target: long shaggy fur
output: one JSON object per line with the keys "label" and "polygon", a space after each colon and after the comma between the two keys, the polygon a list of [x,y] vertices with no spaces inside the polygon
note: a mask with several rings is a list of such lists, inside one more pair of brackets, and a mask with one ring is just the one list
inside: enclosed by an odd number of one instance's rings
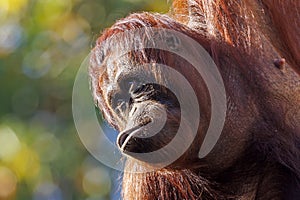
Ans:
{"label": "long shaggy fur", "polygon": [[[178,167],[169,167],[152,172],[138,173],[124,172],[122,193],[124,199],[159,199],[163,200],[180,199],[280,199],[293,200],[299,198],[300,193],[300,55],[298,50],[300,45],[300,14],[300,1],[296,0],[279,1],[263,0],[248,1],[220,0],[174,0],[173,7],[168,15],[154,14],[147,13],[133,14],[126,18],[119,21],[103,33],[92,52],[90,72],[92,84],[92,90],[96,103],[109,123],[116,128],[119,128],[108,103],[104,97],[105,89],[105,81],[109,75],[107,70],[108,66],[107,55],[116,48],[131,42],[131,38],[121,38],[119,44],[110,44],[105,42],[119,32],[146,27],[166,28],[181,32],[198,41],[211,55],[218,67],[223,77],[228,98],[228,106],[227,116],[221,140],[211,154],[198,163],[193,160],[186,160],[186,164]],[[146,63],[152,60],[170,65],[178,65],[176,58],[171,59],[162,52],[144,52],[128,55],[128,60],[132,60]],[[129,160],[125,168],[131,170],[148,167]],[[196,82],[187,68],[182,68],[182,72]],[[280,65],[275,59],[285,58]],[[200,146],[196,141],[194,146]]]}

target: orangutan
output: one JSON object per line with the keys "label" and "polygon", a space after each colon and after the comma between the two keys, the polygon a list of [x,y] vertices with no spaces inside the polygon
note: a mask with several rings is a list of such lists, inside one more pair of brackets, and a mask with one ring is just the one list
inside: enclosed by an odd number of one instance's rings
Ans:
{"label": "orangutan", "polygon": [[[283,199],[292,200],[300,199],[300,33],[300,1],[296,0],[277,1],[265,0],[241,1],[227,0],[174,0],[169,14],[135,13],[117,22],[100,36],[92,52],[89,71],[91,79],[92,91],[95,101],[107,122],[120,132],[116,143],[122,152],[130,157],[124,173],[122,189],[123,199],[163,200],[172,199],[246,199],[273,199]],[[136,50],[112,62],[110,55],[116,46],[133,42],[131,37],[120,37],[116,45],[104,42],[116,34],[145,27],[170,29],[184,34],[194,39],[205,48],[216,64],[222,76],[226,90],[227,104],[226,120],[221,136],[211,152],[203,158],[199,158],[198,153],[210,121],[211,113],[211,103],[208,90],[200,74],[196,72],[189,62],[169,52],[157,49]],[[196,93],[201,113],[198,131],[194,141],[181,157],[169,165],[162,168],[142,173],[134,173],[134,168],[151,168],[152,163],[130,154],[130,152],[141,153],[154,151],[164,146],[172,140],[180,122],[180,104],[171,90],[158,84],[138,84],[145,75],[159,82],[166,82],[173,79],[160,71],[156,64],[162,64],[170,66],[186,77]],[[166,122],[160,132],[150,138],[134,137],[146,132],[139,131],[145,126],[154,121],[159,119],[162,108],[166,109]],[[137,67],[147,63],[152,63],[147,70]],[[186,126],[187,138],[189,133],[188,122]],[[127,98],[127,102],[121,101]]]}

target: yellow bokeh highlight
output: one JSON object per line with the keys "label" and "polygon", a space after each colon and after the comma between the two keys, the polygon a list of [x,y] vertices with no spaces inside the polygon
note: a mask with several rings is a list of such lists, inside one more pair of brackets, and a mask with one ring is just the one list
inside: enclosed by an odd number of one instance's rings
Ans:
{"label": "yellow bokeh highlight", "polygon": [[16,13],[20,11],[20,10],[24,8],[24,7],[28,2],[28,0],[1,0],[0,3],[0,10],[3,10],[10,14],[11,13]]}
{"label": "yellow bokeh highlight", "polygon": [[18,178],[18,179],[23,180],[32,179],[36,177],[39,173],[40,167],[40,163],[39,158],[36,152],[35,152],[31,149],[25,145],[22,145],[21,149],[18,152],[14,157],[12,161],[8,163],[8,165],[16,174]]}
{"label": "yellow bokeh highlight", "polygon": [[0,161],[12,170],[20,180],[25,179],[30,179],[34,178],[38,175],[40,168],[40,160],[38,154],[32,149],[20,141],[17,135],[10,127],[2,126],[0,129]]}
{"label": "yellow bokeh highlight", "polygon": [[59,23],[62,18],[70,12],[72,7],[72,3],[68,0],[41,0],[36,3],[35,8],[35,19],[37,23],[45,27],[49,27],[53,26],[57,23]]}
{"label": "yellow bokeh highlight", "polygon": [[58,35],[65,41],[70,44],[74,43],[78,39],[80,35],[84,35],[86,30],[87,32],[90,30],[90,26],[89,25],[85,20],[78,16],[68,15],[63,16],[60,20],[53,28]]}

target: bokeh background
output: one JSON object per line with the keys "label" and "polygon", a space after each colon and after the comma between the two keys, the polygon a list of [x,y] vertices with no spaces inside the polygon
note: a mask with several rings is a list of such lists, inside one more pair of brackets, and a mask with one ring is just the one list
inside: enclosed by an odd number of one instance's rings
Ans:
{"label": "bokeh background", "polygon": [[96,39],[106,27],[108,27],[118,19],[124,17],[132,12],[140,11],[167,12],[170,5],[169,0],[12,0],[0,0],[0,200],[61,200],[65,199],[80,200],[85,199],[90,200],[119,199],[119,188],[118,181],[120,174],[106,167],[92,157],[86,150],[80,141],[75,129],[72,117],[72,89],[74,80],[81,63],[93,46]]}

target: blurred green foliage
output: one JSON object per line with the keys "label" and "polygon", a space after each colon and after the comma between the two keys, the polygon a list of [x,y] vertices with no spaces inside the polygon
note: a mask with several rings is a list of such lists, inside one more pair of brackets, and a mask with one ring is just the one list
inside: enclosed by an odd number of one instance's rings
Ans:
{"label": "blurred green foliage", "polygon": [[0,0],[0,7],[0,200],[17,199],[51,200],[72,199],[110,199],[111,181],[111,171],[92,158],[85,149],[77,136],[72,117],[71,104],[72,89],[75,76],[80,64],[91,49],[96,39],[104,28],[109,26],[117,19],[124,17],[129,13],[139,11],[146,11],[167,12],[170,3],[166,0],[48,0]]}

